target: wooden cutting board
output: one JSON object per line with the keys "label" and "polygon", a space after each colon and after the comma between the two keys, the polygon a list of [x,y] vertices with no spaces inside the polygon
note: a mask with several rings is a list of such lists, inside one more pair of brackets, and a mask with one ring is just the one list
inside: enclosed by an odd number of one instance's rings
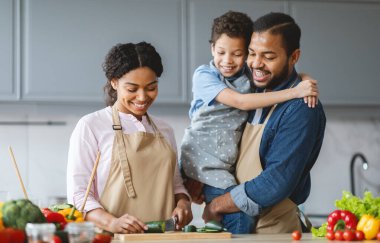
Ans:
{"label": "wooden cutting board", "polygon": [[132,240],[169,240],[200,239],[222,239],[231,238],[231,233],[227,232],[213,233],[209,233],[187,232],[167,232],[165,233],[156,233],[134,234],[115,234],[114,237],[115,240],[129,241]]}

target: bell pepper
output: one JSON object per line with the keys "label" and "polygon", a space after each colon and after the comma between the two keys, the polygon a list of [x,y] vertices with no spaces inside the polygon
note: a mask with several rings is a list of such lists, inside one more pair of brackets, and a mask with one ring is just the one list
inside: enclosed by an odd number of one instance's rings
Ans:
{"label": "bell pepper", "polygon": [[380,220],[373,217],[372,215],[364,214],[360,219],[357,226],[357,230],[359,230],[363,232],[366,240],[371,240],[375,238],[380,229]]}
{"label": "bell pepper", "polygon": [[66,208],[58,211],[59,214],[63,215],[66,221],[69,222],[82,222],[84,221],[83,216],[81,212],[75,209],[77,208],[73,207],[71,208]]}
{"label": "bell pepper", "polygon": [[64,230],[67,223],[67,222],[62,214],[55,212],[52,211],[48,208],[42,208],[41,211],[45,217],[48,223],[54,223],[58,231],[59,230]]}
{"label": "bell pepper", "polygon": [[355,230],[357,225],[357,219],[355,215],[354,214],[347,210],[336,210],[329,214],[329,215],[327,219],[327,231],[334,231],[348,229]]}

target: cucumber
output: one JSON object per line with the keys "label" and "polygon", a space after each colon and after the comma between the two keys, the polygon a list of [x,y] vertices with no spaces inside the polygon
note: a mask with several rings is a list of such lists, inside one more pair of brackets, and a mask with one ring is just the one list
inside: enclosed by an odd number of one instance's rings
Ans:
{"label": "cucumber", "polygon": [[57,212],[64,209],[68,208],[72,208],[73,206],[73,205],[68,203],[65,203],[61,204],[57,204],[49,206],[49,209],[55,212]]}
{"label": "cucumber", "polygon": [[144,231],[146,233],[164,233],[165,231],[165,221],[152,221],[144,223],[148,226],[148,230]]}

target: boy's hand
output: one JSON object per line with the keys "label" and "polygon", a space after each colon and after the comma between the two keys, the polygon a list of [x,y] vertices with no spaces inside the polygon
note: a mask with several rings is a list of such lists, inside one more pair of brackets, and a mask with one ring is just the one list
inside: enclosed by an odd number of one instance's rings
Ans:
{"label": "boy's hand", "polygon": [[296,98],[304,98],[304,102],[308,104],[308,106],[314,108],[315,106],[318,102],[318,97],[319,93],[318,89],[317,82],[316,80],[305,80],[301,82],[294,88],[295,90]]}
{"label": "boy's hand", "polygon": [[202,204],[204,201],[204,196],[202,192],[203,188],[203,183],[200,182],[190,178],[187,178],[184,183],[184,185],[188,191],[191,197],[193,202],[198,204]]}

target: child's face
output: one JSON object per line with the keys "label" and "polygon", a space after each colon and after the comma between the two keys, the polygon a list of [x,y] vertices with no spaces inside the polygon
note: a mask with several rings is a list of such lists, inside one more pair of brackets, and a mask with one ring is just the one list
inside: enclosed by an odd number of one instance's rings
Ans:
{"label": "child's face", "polygon": [[247,51],[245,48],[245,39],[240,37],[232,38],[225,34],[222,34],[218,40],[213,44],[211,46],[211,50],[213,57],[214,63],[216,67],[221,73],[225,77],[230,77],[234,75],[243,68],[246,60],[246,55]]}

